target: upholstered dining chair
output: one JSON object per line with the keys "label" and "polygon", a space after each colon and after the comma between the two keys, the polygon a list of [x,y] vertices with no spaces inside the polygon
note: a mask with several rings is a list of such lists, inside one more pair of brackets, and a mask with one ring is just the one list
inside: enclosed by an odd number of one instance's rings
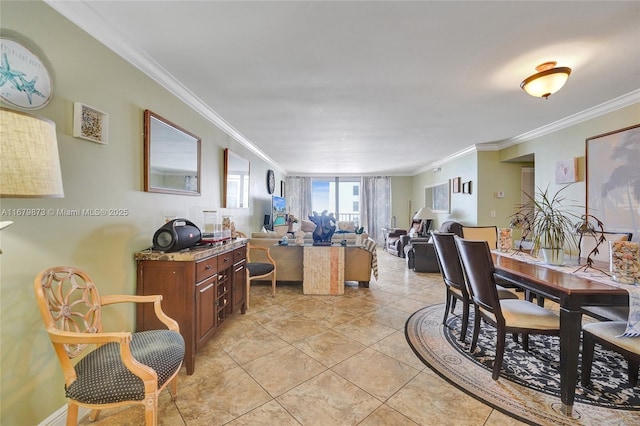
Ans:
{"label": "upholstered dining chair", "polygon": [[499,300],[495,280],[495,270],[488,243],[484,241],[467,240],[456,236],[455,241],[469,286],[469,290],[474,304],[474,328],[470,351],[474,351],[478,340],[481,319],[497,329],[496,354],[492,375],[493,380],[498,380],[504,354],[506,333],[522,334],[523,349],[528,352],[529,334],[559,335],[559,316],[551,311],[526,300],[516,299]]}
{"label": "upholstered dining chair", "polygon": [[[276,264],[270,253],[270,248],[247,243],[246,256],[246,308],[249,309],[250,291],[250,285],[251,281],[259,280],[263,280],[266,278],[270,278],[272,285],[272,296],[275,296],[276,284]],[[259,257],[258,261],[251,261],[252,251],[261,252],[261,255],[253,252],[254,258]]]}
{"label": "upholstered dining chair", "polygon": [[640,337],[618,337],[624,333],[627,326],[627,321],[605,321],[601,322],[588,323],[583,325],[583,342],[581,384],[586,387],[590,384],[595,343],[597,343],[610,350],[620,353],[628,361],[628,380],[631,387],[635,387],[638,382],[638,374],[640,363]]}
{"label": "upholstered dining chair", "polygon": [[497,226],[462,226],[462,238],[470,240],[486,241],[491,249],[497,249]]}
{"label": "upholstered dining chair", "polygon": [[[64,373],[66,396],[68,400],[67,425],[77,425],[79,406],[91,408],[91,421],[96,420],[101,409],[132,404],[142,404],[145,410],[145,426],[158,425],[158,396],[165,387],[170,386],[172,400],[177,398],[177,376],[183,361],[185,350],[184,340],[179,332],[178,323],[164,313],[161,307],[162,296],[109,295],[100,296],[96,285],[86,273],[73,267],[55,267],[44,270],[35,277],[34,286],[37,303],[48,334]],[[169,329],[134,332],[104,332],[101,320],[102,306],[124,302],[152,303],[159,321]],[[74,360],[82,355],[77,364]]]}
{"label": "upholstered dining chair", "polygon": [[[437,261],[439,265],[446,291],[446,299],[445,310],[443,320],[443,325],[445,324],[449,313],[453,313],[456,305],[456,300],[460,300],[463,305],[463,313],[461,331],[459,340],[465,342],[466,338],[471,300],[465,279],[463,270],[454,238],[456,234],[452,233],[431,232],[432,239],[435,250]],[[518,299],[517,295],[506,289],[497,285],[498,297],[501,299]]]}

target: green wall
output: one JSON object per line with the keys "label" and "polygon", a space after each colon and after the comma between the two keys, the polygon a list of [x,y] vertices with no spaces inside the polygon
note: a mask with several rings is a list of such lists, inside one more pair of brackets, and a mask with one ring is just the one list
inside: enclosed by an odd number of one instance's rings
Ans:
{"label": "green wall", "polygon": [[[2,220],[11,220],[15,223],[0,234],[0,315],[1,425],[35,425],[65,405],[62,375],[35,303],[32,283],[36,274],[47,267],[65,265],[80,267],[90,274],[103,294],[135,294],[135,252],[150,246],[153,234],[167,216],[185,216],[201,226],[204,210],[215,209],[221,213],[233,215],[238,230],[249,233],[260,229],[264,212],[271,207],[265,184],[266,169],[274,168],[258,158],[152,80],[40,1],[18,2],[2,0],[0,26],[3,37],[12,38],[30,47],[48,66],[52,75],[54,95],[48,106],[32,112],[56,122],[65,197],[58,199],[0,199],[2,210],[39,208],[68,209],[129,209],[127,217],[2,216]],[[184,196],[143,192],[143,112],[149,109],[202,137],[202,196]],[[221,209],[223,165],[223,149],[228,148],[251,161],[250,209]],[[109,142],[106,146],[72,137],[73,102],[82,102],[109,114]],[[105,310],[104,320],[109,330],[131,330],[134,325],[134,307],[128,306]],[[276,170],[277,182],[284,177]]]}

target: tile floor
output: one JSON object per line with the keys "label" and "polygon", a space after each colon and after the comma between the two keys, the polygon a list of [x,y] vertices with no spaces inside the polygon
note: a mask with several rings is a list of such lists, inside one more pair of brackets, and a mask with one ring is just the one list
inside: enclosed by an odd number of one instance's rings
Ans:
{"label": "tile floor", "polygon": [[[303,296],[301,283],[278,283],[275,299],[270,296],[270,284],[254,283],[251,289],[251,309],[244,315],[234,316],[197,355],[195,373],[188,377],[184,368],[179,377],[178,399],[173,403],[167,390],[160,397],[159,425],[212,425],[320,425],[511,425],[519,422],[475,400],[438,377],[414,355],[404,336],[405,321],[414,312],[424,306],[444,302],[444,288],[439,274],[417,273],[407,269],[405,260],[378,250],[379,280],[373,279],[368,289],[349,282],[343,296]],[[144,423],[142,406],[103,411],[96,425],[138,425]],[[85,419],[81,424],[93,424]]]}

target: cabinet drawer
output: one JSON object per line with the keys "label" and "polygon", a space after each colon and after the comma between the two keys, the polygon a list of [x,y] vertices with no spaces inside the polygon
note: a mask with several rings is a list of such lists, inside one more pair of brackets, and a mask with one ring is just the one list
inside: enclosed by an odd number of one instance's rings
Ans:
{"label": "cabinet drawer", "polygon": [[219,255],[218,256],[218,261],[217,266],[219,271],[225,270],[233,265],[233,260],[234,256],[232,251],[228,251],[230,252],[223,253]]}
{"label": "cabinet drawer", "polygon": [[234,260],[234,264],[238,263],[246,258],[246,246],[241,246],[243,247],[238,248],[233,251]]}
{"label": "cabinet drawer", "polygon": [[213,256],[202,260],[196,263],[196,282],[199,282],[213,275],[218,272],[217,257]]}

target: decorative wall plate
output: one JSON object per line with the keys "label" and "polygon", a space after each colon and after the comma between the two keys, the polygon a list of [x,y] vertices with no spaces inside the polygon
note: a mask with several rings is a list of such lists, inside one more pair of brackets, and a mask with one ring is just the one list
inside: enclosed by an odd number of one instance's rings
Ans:
{"label": "decorative wall plate", "polygon": [[48,103],[52,95],[52,83],[48,70],[40,59],[31,51],[16,41],[6,38],[0,38],[0,97],[5,101],[15,106],[26,109],[40,109]]}

